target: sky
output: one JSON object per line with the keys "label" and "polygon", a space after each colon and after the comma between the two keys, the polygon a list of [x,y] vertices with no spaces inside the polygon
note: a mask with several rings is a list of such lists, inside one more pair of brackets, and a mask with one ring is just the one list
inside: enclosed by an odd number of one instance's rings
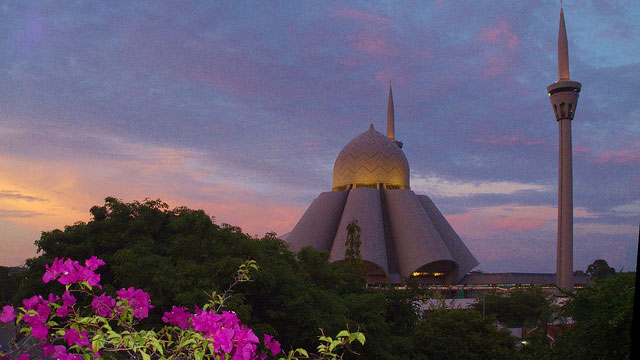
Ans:
{"label": "sky", "polygon": [[[0,7],[0,265],[18,265],[36,254],[34,244],[41,233],[90,219],[89,209],[110,196],[126,201],[161,198],[167,204],[205,210],[218,224],[229,223],[252,235],[289,232],[317,194],[331,189],[333,163],[340,150],[371,123],[384,134],[389,81],[393,86],[397,139],[402,141],[411,169],[411,190],[431,197],[481,264],[476,269],[491,272],[555,272],[557,207],[558,129],[545,88],[557,79],[557,38],[560,4],[556,1],[271,1],[1,2]],[[574,203],[574,268],[583,270],[596,259],[604,259],[615,269],[629,271],[636,269],[640,199],[640,1],[564,1],[572,80],[583,83],[573,126]]]}

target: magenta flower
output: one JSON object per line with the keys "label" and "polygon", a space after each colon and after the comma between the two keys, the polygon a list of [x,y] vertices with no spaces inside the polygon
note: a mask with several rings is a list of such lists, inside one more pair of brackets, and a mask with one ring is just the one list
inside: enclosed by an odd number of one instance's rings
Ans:
{"label": "magenta flower", "polygon": [[92,257],[86,260],[85,262],[85,266],[90,270],[97,270],[98,267],[106,264],[105,263],[103,260],[99,259],[95,256],[92,256]]}
{"label": "magenta flower", "polygon": [[29,360],[29,355],[28,353],[24,353],[15,358],[15,360]]}
{"label": "magenta flower", "polygon": [[24,317],[26,323],[27,321],[31,326],[31,332],[32,336],[42,340],[46,340],[47,339],[48,331],[50,327],[49,325],[44,325],[44,320],[41,319],[43,318],[37,317],[32,317],[33,321],[32,322],[28,322],[26,316],[25,318]]}
{"label": "magenta flower", "polygon": [[56,312],[59,317],[66,317],[71,310],[70,307],[72,307],[76,302],[76,298],[67,290],[63,293],[62,297],[63,303],[62,307],[58,308]]}
{"label": "magenta flower", "polygon": [[55,258],[51,265],[45,265],[46,271],[42,278],[44,283],[57,279],[61,284],[66,285],[82,281],[86,281],[91,287],[95,286],[102,288],[99,284],[100,279],[100,275],[94,272],[99,266],[104,265],[104,261],[100,260],[94,256],[84,262],[86,267],[81,266],[79,262],[69,259],[61,259]]}
{"label": "magenta flower", "polygon": [[83,356],[76,354],[68,354],[66,351],[66,347],[62,345],[58,345],[54,347],[55,351],[52,357],[59,360],[83,360]]}
{"label": "magenta flower", "polygon": [[51,293],[50,293],[47,300],[49,304],[50,303],[56,302],[61,298],[57,296]]}
{"label": "magenta flower", "polygon": [[64,338],[67,342],[69,346],[77,345],[81,347],[89,347],[90,345],[88,338],[88,331],[84,331],[80,332],[72,327],[65,332]]}
{"label": "magenta flower", "polygon": [[120,300],[126,300],[132,308],[134,312],[134,316],[138,319],[143,319],[148,317],[148,310],[154,307],[150,303],[150,298],[149,294],[139,289],[135,289],[131,287],[127,289],[121,289],[116,292]]}
{"label": "magenta flower", "polygon": [[267,347],[273,355],[275,355],[281,352],[281,347],[280,343],[276,340],[275,341],[274,337],[268,334],[264,334],[264,342]]}
{"label": "magenta flower", "polygon": [[44,356],[48,356],[54,353],[55,351],[55,350],[52,344],[48,342],[45,342],[40,345]]}
{"label": "magenta flower", "polygon": [[23,299],[23,304],[26,310],[35,310],[38,305],[42,303],[46,303],[46,301],[39,295],[35,295],[30,298],[26,299]]}
{"label": "magenta flower", "polygon": [[180,307],[172,306],[171,312],[164,312],[162,319],[165,323],[171,323],[185,330],[190,328],[190,323],[189,325],[190,320],[193,315],[189,313],[187,307]]}
{"label": "magenta flower", "polygon": [[116,300],[110,296],[103,294],[98,296],[94,296],[91,305],[94,310],[96,314],[102,317],[108,317],[112,315],[112,309],[116,304]]}
{"label": "magenta flower", "polygon": [[2,314],[0,314],[0,320],[4,323],[12,322],[16,317],[15,315],[15,311],[13,307],[9,305],[5,305],[2,309]]}

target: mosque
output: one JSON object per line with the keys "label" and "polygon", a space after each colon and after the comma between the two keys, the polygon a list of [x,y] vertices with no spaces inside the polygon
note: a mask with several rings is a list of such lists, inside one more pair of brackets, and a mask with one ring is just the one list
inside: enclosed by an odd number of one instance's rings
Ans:
{"label": "mosque", "polygon": [[546,88],[559,126],[559,169],[557,266],[555,274],[509,273],[491,274],[468,273],[479,263],[453,228],[428,196],[415,194],[410,188],[410,167],[402,149],[403,143],[395,139],[395,125],[393,95],[390,85],[388,101],[386,137],[372,126],[349,142],[339,153],[333,167],[333,183],[331,191],[321,193],[311,204],[290,233],[282,237],[296,253],[306,246],[329,252],[329,262],[345,260],[347,225],[356,219],[361,229],[360,255],[367,271],[367,281],[381,283],[402,284],[411,278],[424,285],[448,286],[453,285],[477,287],[486,284],[516,284],[556,285],[565,289],[573,288],[575,283],[584,283],[584,276],[573,277],[573,231],[571,122],[574,116],[581,84],[569,79],[568,47],[563,12],[561,8],[558,38],[558,80]]}
{"label": "mosque", "polygon": [[389,86],[386,136],[374,129],[373,125],[349,142],[340,152],[334,164],[332,191],[321,193],[312,203],[287,237],[291,249],[296,252],[308,245],[330,253],[329,261],[344,260],[346,247],[347,225],[355,219],[362,230],[360,252],[370,281],[385,283],[402,283],[404,279],[415,278],[420,282],[430,284],[445,284],[456,283],[478,263],[458,235],[428,196],[415,194],[410,187],[410,167],[402,148],[403,144],[394,138],[394,110],[392,90]]}

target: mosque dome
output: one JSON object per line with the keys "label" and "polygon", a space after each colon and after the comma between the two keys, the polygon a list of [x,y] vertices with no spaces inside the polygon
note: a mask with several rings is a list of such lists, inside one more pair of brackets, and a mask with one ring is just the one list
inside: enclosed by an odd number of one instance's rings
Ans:
{"label": "mosque dome", "polygon": [[367,187],[377,187],[380,183],[387,188],[398,189],[409,189],[409,179],[410,173],[408,161],[400,147],[391,139],[377,131],[370,125],[369,129],[356,137],[345,146],[339,154],[335,162],[333,170],[333,184],[332,189],[335,191],[346,190],[350,188]]}

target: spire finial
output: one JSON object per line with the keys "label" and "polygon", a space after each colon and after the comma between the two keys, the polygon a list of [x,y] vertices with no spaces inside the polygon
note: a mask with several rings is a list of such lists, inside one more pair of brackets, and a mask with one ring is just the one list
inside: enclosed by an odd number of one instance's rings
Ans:
{"label": "spire finial", "polygon": [[558,38],[558,80],[570,80],[569,71],[568,44],[565,24],[563,10],[561,6],[560,14],[560,18]]}
{"label": "spire finial", "polygon": [[395,140],[395,133],[394,112],[394,108],[392,91],[391,82],[390,80],[389,89],[388,105],[387,112],[387,137],[393,140]]}

